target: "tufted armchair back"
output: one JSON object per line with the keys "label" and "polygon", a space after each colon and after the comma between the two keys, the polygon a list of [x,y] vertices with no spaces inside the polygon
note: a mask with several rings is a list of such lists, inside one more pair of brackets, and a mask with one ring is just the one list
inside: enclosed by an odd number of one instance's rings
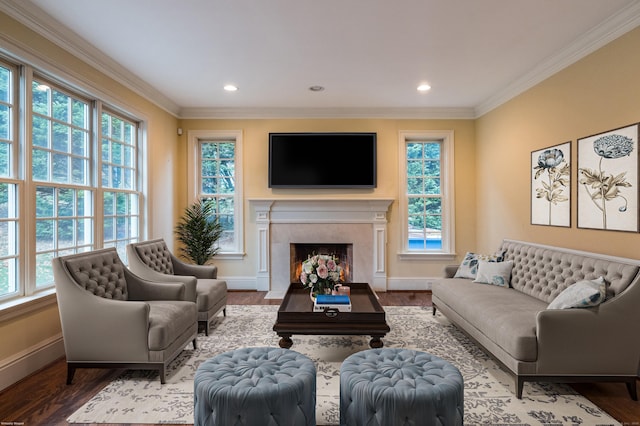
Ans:
{"label": "tufted armchair back", "polygon": [[135,244],[135,249],[141,261],[147,266],[157,272],[170,275],[174,275],[174,269],[171,254],[163,238],[150,241]]}
{"label": "tufted armchair back", "polygon": [[109,299],[127,301],[129,296],[126,279],[125,278],[125,266],[121,261],[115,249],[113,250],[106,250],[93,253],[89,253],[85,256],[73,257],[64,260],[69,273],[78,285],[87,291],[97,296]]}
{"label": "tufted armchair back", "polygon": [[618,262],[614,259],[598,259],[576,251],[561,251],[556,248],[551,249],[541,246],[531,245],[517,241],[504,240],[500,248],[506,251],[505,260],[514,260],[514,265],[511,278],[511,286],[515,289],[549,303],[567,287],[581,280],[591,280],[604,277],[607,287],[607,298],[618,295],[628,287],[637,276],[640,268],[636,265]]}

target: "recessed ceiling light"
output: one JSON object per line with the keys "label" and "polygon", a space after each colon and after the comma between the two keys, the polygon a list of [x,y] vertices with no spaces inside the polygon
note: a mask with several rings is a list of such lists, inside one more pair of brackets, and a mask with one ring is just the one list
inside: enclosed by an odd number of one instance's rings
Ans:
{"label": "recessed ceiling light", "polygon": [[227,91],[233,92],[238,90],[238,87],[234,85],[228,84],[224,86],[224,90]]}
{"label": "recessed ceiling light", "polygon": [[431,88],[431,86],[427,84],[420,84],[417,88],[418,91],[422,92],[426,92],[430,90]]}
{"label": "recessed ceiling light", "polygon": [[310,91],[317,92],[323,91],[326,89],[322,86],[318,85],[312,85],[314,86],[310,86],[309,89]]}

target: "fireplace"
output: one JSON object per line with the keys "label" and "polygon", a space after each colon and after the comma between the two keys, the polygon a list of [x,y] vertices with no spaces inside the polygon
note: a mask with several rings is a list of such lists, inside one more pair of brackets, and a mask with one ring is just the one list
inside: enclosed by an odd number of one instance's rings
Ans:
{"label": "fireplace", "polygon": [[[360,282],[369,283],[374,290],[385,291],[387,287],[386,257],[387,229],[387,211],[394,200],[387,199],[249,199],[255,215],[257,256],[256,261],[256,290],[268,291],[266,298],[283,298],[291,282],[299,282],[299,277],[293,278],[296,273],[291,271],[291,244],[306,244],[327,247],[339,244],[351,245],[349,253],[349,282]],[[332,254],[323,252],[316,248],[318,254]]]}
{"label": "fireplace", "polygon": [[290,246],[290,279],[292,283],[299,282],[303,262],[310,257],[317,254],[325,254],[334,256],[338,265],[342,268],[340,279],[340,283],[348,283],[352,282],[353,260],[353,244],[347,244],[307,243],[292,243]]}

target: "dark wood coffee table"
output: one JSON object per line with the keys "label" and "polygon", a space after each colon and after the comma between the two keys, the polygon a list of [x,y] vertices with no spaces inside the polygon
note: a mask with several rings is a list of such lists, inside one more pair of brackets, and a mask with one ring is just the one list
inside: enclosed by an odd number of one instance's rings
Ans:
{"label": "dark wood coffee table", "polygon": [[351,288],[351,300],[352,308],[351,312],[338,312],[334,311],[322,312],[313,312],[313,303],[310,298],[309,289],[305,288],[299,283],[291,283],[277,314],[277,320],[272,329],[280,336],[279,346],[283,348],[290,348],[293,343],[290,337],[295,334],[310,335],[370,335],[372,338],[369,343],[372,348],[380,348],[384,345],[381,339],[391,330],[386,321],[385,312],[371,288],[367,283],[350,283],[346,284]]}

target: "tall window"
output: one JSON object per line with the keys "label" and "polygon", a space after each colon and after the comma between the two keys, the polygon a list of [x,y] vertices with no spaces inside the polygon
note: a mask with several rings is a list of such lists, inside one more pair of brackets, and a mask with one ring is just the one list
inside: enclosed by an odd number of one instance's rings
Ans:
{"label": "tall window", "polygon": [[140,184],[139,151],[140,124],[101,102],[39,74],[29,65],[22,65],[0,58],[0,302],[32,295],[54,287],[51,261],[55,257],[105,247],[116,247],[125,261],[125,245],[140,239],[141,206],[144,202]]}
{"label": "tall window", "polygon": [[102,171],[101,178],[103,190],[103,238],[105,247],[116,247],[121,257],[125,259],[125,248],[127,244],[138,241],[140,236],[139,229],[139,195],[137,191],[137,124],[113,113],[103,112],[101,119],[101,157]]}
{"label": "tall window", "polygon": [[449,254],[453,252],[454,239],[453,198],[453,132],[400,132],[402,150],[400,170],[402,171],[401,188],[402,197],[401,202],[403,217],[403,233],[402,252],[407,255],[416,254]]}
{"label": "tall window", "polygon": [[189,166],[190,170],[195,170],[196,172],[189,184],[195,199],[211,200],[215,207],[216,216],[223,228],[223,234],[218,243],[220,250],[217,256],[222,258],[226,257],[230,258],[242,256],[243,248],[242,227],[243,223],[241,169],[241,151],[242,143],[241,132],[197,131],[190,131],[190,146],[194,155],[189,159],[194,162],[194,167]]}
{"label": "tall window", "polygon": [[18,196],[18,184],[15,164],[16,112],[15,94],[17,86],[17,70],[13,67],[0,63],[0,300],[18,294],[18,275],[19,271],[18,242],[18,218],[17,214]]}
{"label": "tall window", "polygon": [[53,280],[51,261],[54,257],[93,249],[93,193],[90,187],[91,180],[90,157],[90,105],[88,101],[72,95],[41,80],[34,79],[32,83],[32,143],[31,160],[32,180],[36,182],[35,191],[36,212],[35,233],[36,242],[35,251],[35,277],[36,287],[50,285]]}

